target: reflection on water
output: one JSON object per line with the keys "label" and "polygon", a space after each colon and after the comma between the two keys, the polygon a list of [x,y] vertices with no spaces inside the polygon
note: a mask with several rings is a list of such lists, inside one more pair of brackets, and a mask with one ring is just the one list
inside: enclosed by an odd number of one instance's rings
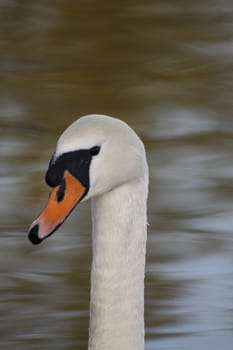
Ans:
{"label": "reflection on water", "polygon": [[90,216],[88,203],[80,207],[56,234],[39,247],[32,247],[26,237],[27,228],[47,198],[48,192],[43,180],[45,170],[58,136],[64,128],[80,115],[95,112],[115,115],[127,121],[142,137],[146,145],[150,167],[149,230],[148,237],[146,283],[146,349],[232,349],[233,333],[233,217],[232,156],[233,142],[232,65],[233,5],[227,0],[218,4],[207,0],[188,4],[184,1],[111,2],[105,0],[84,2],[58,1],[55,6],[53,1],[22,2],[17,0],[0,2],[1,27],[4,33],[0,42],[1,79],[0,84],[0,229],[1,233],[0,256],[0,311],[1,315],[0,348],[25,350],[34,349],[87,349],[90,259]]}

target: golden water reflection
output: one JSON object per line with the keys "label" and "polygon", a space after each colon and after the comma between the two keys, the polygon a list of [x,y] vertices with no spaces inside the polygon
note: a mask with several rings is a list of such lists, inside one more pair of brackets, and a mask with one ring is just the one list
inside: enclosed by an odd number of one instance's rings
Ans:
{"label": "golden water reflection", "polygon": [[0,255],[0,311],[1,315],[0,344],[5,350],[54,349],[87,349],[90,260],[91,262],[90,216],[88,203],[80,207],[56,234],[39,247],[31,246],[25,234],[31,221],[40,210],[48,196],[48,189],[44,183],[44,174],[59,133],[78,116],[94,112],[114,115],[126,120],[141,136],[146,146],[150,168],[149,216],[145,300],[146,336],[146,349],[187,349],[196,350],[231,349],[233,338],[233,302],[232,298],[233,276],[233,217],[232,156],[233,142],[232,63],[233,5],[228,0],[217,4],[207,0],[190,3],[186,1],[148,1],[144,3],[137,1],[57,1],[16,1],[1,1],[0,8],[2,35],[0,42],[0,70],[1,74],[0,89],[0,230],[1,234]]}

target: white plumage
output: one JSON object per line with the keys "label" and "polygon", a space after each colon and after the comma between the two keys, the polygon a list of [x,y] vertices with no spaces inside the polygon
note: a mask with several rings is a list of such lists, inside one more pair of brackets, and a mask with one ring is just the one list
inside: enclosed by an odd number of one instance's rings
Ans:
{"label": "white plumage", "polygon": [[[88,115],[77,120],[66,129],[58,141],[54,158],[54,162],[64,154],[74,151],[89,149],[95,146],[101,146],[99,154],[93,157],[90,164],[89,175],[90,184],[88,192],[83,200],[91,199],[92,215],[92,239],[93,255],[91,275],[90,325],[89,332],[89,350],[144,350],[144,290],[145,256],[147,228],[147,219],[148,169],[145,151],[143,143],[133,130],[124,122],[111,117],[100,115]],[[44,216],[42,215],[33,222],[29,236],[32,242],[36,244],[49,233],[43,229]],[[56,197],[57,190],[55,187],[54,198],[57,207],[64,205]],[[51,210],[49,216],[53,217]]]}

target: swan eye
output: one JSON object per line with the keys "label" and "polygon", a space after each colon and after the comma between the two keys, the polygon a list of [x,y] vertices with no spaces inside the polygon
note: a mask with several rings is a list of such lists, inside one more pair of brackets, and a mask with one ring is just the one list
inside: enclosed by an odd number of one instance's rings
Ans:
{"label": "swan eye", "polygon": [[101,147],[99,146],[95,146],[91,148],[90,151],[91,156],[95,156],[99,154]]}

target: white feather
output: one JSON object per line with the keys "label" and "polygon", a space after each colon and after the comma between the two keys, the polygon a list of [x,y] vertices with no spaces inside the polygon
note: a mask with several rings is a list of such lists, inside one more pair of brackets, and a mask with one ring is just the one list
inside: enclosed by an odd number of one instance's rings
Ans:
{"label": "white feather", "polygon": [[66,129],[58,141],[56,153],[56,157],[64,153],[80,149],[88,149],[97,145],[101,146],[101,152],[93,159],[90,170],[90,188],[86,199],[92,199],[92,216],[93,230],[92,234],[93,256],[91,278],[90,320],[89,341],[89,350],[144,350],[144,281],[146,236],[147,224],[146,211],[148,180],[148,170],[145,152],[143,144],[134,131],[124,122],[111,117],[100,115],[89,115],[79,119]]}

